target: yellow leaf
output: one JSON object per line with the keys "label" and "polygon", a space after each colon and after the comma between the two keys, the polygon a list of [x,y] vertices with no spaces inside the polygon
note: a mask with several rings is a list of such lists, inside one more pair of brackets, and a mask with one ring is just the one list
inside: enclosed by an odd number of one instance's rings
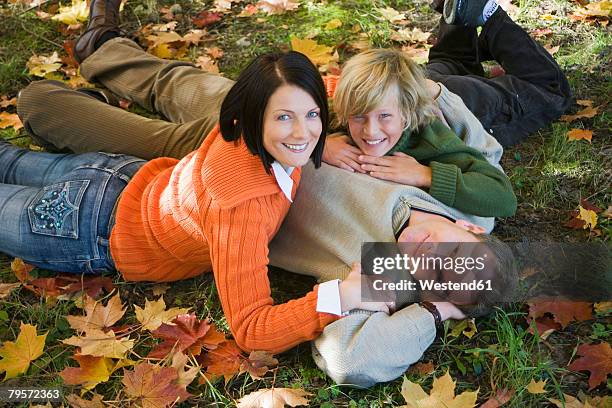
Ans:
{"label": "yellow leaf", "polygon": [[465,319],[456,323],[449,334],[450,336],[455,337],[459,336],[461,334],[465,335],[466,337],[471,338],[477,333],[477,329],[475,324],[475,320],[473,319]]}
{"label": "yellow leaf", "polygon": [[17,114],[13,114],[6,112],[1,112],[0,115],[0,129],[4,129],[8,127],[12,127],[16,130],[17,130],[23,127],[23,125],[20,119]]}
{"label": "yellow leaf", "polygon": [[85,390],[90,390],[100,383],[108,381],[114,369],[113,359],[101,357],[96,357],[85,355],[76,354],[72,357],[79,363],[79,367],[68,367],[59,373],[66,384],[73,385],[82,385]]}
{"label": "yellow leaf", "polygon": [[560,121],[567,122],[571,122],[577,119],[584,118],[590,118],[594,117],[597,113],[599,107],[594,107],[594,108],[589,106],[573,115],[562,115],[560,119]]}
{"label": "yellow leaf", "polygon": [[162,323],[169,323],[178,315],[187,313],[190,308],[176,308],[176,307],[166,310],[166,304],[162,296],[159,300],[153,301],[145,300],[145,305],[144,309],[136,305],[134,306],[137,320],[142,324],[142,328],[151,331],[153,331],[160,327]]}
{"label": "yellow leaf", "polygon": [[53,16],[51,20],[59,21],[67,25],[71,25],[76,24],[87,21],[89,12],[87,2],[86,0],[72,0],[71,6],[60,6],[58,14]]}
{"label": "yellow leaf", "polygon": [[325,65],[338,59],[336,55],[332,54],[333,49],[334,48],[319,44],[316,41],[308,39],[300,39],[296,37],[291,37],[291,44],[292,50],[299,52],[305,55],[316,65]]}
{"label": "yellow leaf", "polygon": [[439,407],[454,408],[471,408],[475,406],[478,393],[478,390],[474,392],[470,392],[466,391],[459,395],[455,396],[455,388],[456,384],[451,377],[448,371],[443,376],[434,379],[433,385],[429,395],[426,394],[420,385],[413,383],[405,378],[402,387],[401,393],[405,400],[408,408],[435,408]]}
{"label": "yellow leaf", "polygon": [[51,56],[38,55],[40,56],[34,55],[30,58],[26,64],[26,66],[29,70],[29,75],[44,77],[49,73],[55,72],[62,66],[61,61],[59,57],[57,52],[54,52]]}
{"label": "yellow leaf", "polygon": [[590,228],[588,229],[592,230],[597,226],[598,217],[597,215],[594,211],[585,209],[581,206],[579,206],[579,213],[577,217],[576,218],[583,220],[586,224],[582,227],[585,229]]}
{"label": "yellow leaf", "polygon": [[27,371],[31,362],[42,355],[47,334],[37,335],[37,327],[27,324],[21,323],[20,328],[20,332],[15,342],[6,341],[0,348],[0,357],[4,357],[0,362],[0,371],[6,371],[5,379],[13,378]]}
{"label": "yellow leaf", "polygon": [[537,394],[546,393],[546,391],[544,388],[547,382],[546,380],[542,381],[537,381],[537,382],[532,378],[530,382],[527,387],[527,391],[532,394]]}
{"label": "yellow leaf", "polygon": [[582,106],[588,107],[592,107],[593,103],[593,101],[591,100],[576,100],[576,104]]}
{"label": "yellow leaf", "polygon": [[538,17],[542,20],[547,21],[552,21],[556,19],[556,17],[550,14],[545,14]]}
{"label": "yellow leaf", "polygon": [[82,337],[78,336],[74,336],[68,339],[62,341],[62,343],[72,345],[81,348],[81,354],[99,357],[103,357],[123,359],[128,351],[132,349],[134,345],[134,341],[127,338],[116,338],[114,332],[110,331],[106,333],[100,330],[93,330],[87,332],[86,336]]}
{"label": "yellow leaf", "polygon": [[85,316],[79,315],[69,315],[65,317],[72,328],[80,332],[86,332],[92,330],[102,330],[110,327],[123,317],[125,312],[121,300],[119,293],[111,298],[105,306],[91,297],[87,296],[85,300],[84,310],[86,314]]}
{"label": "yellow leaf", "polygon": [[341,27],[343,23],[342,22],[342,21],[336,18],[337,19],[333,19],[326,23],[324,27],[327,30],[332,30]]}
{"label": "yellow leaf", "polygon": [[589,142],[593,141],[592,140],[593,133],[591,130],[577,129],[571,129],[567,134],[568,140],[579,140],[583,139],[588,141]]}
{"label": "yellow leaf", "polygon": [[423,43],[427,41],[431,35],[431,33],[422,32],[419,28],[415,27],[412,30],[408,28],[398,30],[398,31],[393,33],[391,37],[392,40],[400,42],[419,42]]}
{"label": "yellow leaf", "polygon": [[214,73],[219,73],[219,69],[216,61],[215,61],[210,57],[208,55],[204,55],[199,57],[196,59],[195,65],[204,71]]}
{"label": "yellow leaf", "polygon": [[599,302],[594,304],[594,309],[597,313],[602,314],[608,314],[612,313],[612,301],[606,301],[604,302]]}

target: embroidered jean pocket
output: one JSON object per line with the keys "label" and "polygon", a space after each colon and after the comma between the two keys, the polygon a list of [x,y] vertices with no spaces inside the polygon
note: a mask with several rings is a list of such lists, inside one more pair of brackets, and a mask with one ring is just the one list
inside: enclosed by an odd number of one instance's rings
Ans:
{"label": "embroidered jean pocket", "polygon": [[78,217],[80,204],[86,189],[90,182],[89,180],[75,180],[61,183],[57,183],[44,187],[42,191],[37,194],[28,209],[28,214],[32,232],[40,234],[77,239],[79,234],[78,227]]}

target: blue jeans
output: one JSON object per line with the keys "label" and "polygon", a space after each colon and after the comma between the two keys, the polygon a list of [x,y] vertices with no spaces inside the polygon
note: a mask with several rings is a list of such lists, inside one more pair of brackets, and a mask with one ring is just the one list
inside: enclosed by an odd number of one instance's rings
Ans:
{"label": "blue jeans", "polygon": [[34,152],[14,146],[4,141],[0,141],[0,252],[21,258],[27,263],[50,270],[75,273],[99,273],[115,269],[110,253],[109,240],[115,206],[122,191],[132,177],[146,161],[131,156],[105,153],[61,154]]}

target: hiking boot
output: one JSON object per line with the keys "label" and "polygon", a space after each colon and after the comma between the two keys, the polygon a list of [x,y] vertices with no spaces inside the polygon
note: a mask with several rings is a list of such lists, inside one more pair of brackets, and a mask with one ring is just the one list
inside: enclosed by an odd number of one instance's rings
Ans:
{"label": "hiking boot", "polygon": [[444,4],[443,16],[447,24],[468,26],[471,27],[476,27],[484,25],[483,10],[488,1],[489,0],[446,0]]}
{"label": "hiking boot", "polygon": [[74,58],[80,63],[95,51],[99,46],[98,42],[107,32],[112,38],[113,34],[120,35],[119,22],[119,8],[122,0],[92,0],[90,6],[89,21],[86,31],[80,36],[75,45],[74,50]]}

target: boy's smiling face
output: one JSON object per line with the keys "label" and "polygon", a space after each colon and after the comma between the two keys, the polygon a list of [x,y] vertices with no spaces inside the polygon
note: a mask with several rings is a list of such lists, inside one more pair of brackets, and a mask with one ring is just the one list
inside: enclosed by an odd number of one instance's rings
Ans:
{"label": "boy's smiling face", "polygon": [[379,105],[373,110],[362,114],[350,116],[348,120],[349,133],[356,145],[361,149],[364,154],[377,157],[384,156],[399,140],[404,129],[404,122],[403,117],[398,106],[398,91],[396,87],[386,92],[385,96]]}

